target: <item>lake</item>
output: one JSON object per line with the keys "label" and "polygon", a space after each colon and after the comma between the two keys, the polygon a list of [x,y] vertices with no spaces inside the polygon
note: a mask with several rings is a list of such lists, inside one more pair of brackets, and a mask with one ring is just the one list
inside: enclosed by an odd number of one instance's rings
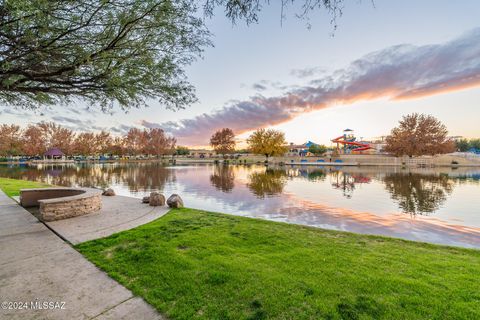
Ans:
{"label": "lake", "polygon": [[268,168],[262,165],[187,165],[165,166],[158,163],[107,163],[95,164],[20,166],[0,166],[0,176],[46,182],[60,186],[111,187],[119,194],[141,198],[156,189],[168,196],[173,193],[179,193],[188,207],[238,215],[351,232],[381,235],[419,241],[467,247],[480,248],[480,168],[439,168],[405,169],[397,167],[282,167]]}

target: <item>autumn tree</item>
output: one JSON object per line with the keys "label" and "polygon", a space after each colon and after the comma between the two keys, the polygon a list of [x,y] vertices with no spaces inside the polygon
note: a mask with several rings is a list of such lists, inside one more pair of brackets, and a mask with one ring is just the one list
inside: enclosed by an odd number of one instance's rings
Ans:
{"label": "autumn tree", "polygon": [[236,142],[235,141],[235,136],[232,130],[228,128],[224,128],[217,131],[212,135],[210,140],[210,144],[217,154],[220,154],[224,156],[235,151]]}
{"label": "autumn tree", "polygon": [[41,122],[36,124],[39,130],[41,137],[45,150],[52,148],[57,148],[61,149],[63,153],[67,154],[67,155],[72,153],[73,142],[75,135],[72,130],[63,127],[53,122]]}
{"label": "autumn tree", "polygon": [[140,129],[136,128],[131,128],[127,133],[125,137],[124,138],[124,142],[125,148],[127,153],[131,155],[138,155],[142,153],[142,149],[144,145],[145,136],[144,134]]}
{"label": "autumn tree", "polygon": [[96,152],[96,147],[97,139],[95,134],[90,132],[82,132],[76,136],[74,143],[74,154],[87,156],[90,155],[94,155]]}
{"label": "autumn tree", "polygon": [[171,154],[175,152],[176,139],[167,135],[162,129],[156,128],[151,128],[151,129],[143,131],[143,139],[141,140],[143,144],[142,149],[145,154],[158,156]]}
{"label": "autumn tree", "polygon": [[0,126],[0,156],[10,156],[19,155],[23,153],[22,148],[21,129],[18,125],[8,125],[4,124]]}
{"label": "autumn tree", "polygon": [[95,149],[96,153],[101,154],[113,154],[112,150],[113,140],[109,132],[103,131],[95,134]]}
{"label": "autumn tree", "polygon": [[36,125],[41,129],[43,141],[47,149],[55,147],[61,149],[63,153],[67,155],[71,155],[73,150],[73,143],[75,136],[74,132],[71,130],[54,123],[55,122],[42,122]]}
{"label": "autumn tree", "polygon": [[41,122],[34,125],[29,125],[22,135],[22,143],[24,154],[31,156],[41,155],[51,148],[56,147],[62,150],[62,152],[68,155],[73,153],[75,134],[72,130],[69,129],[56,124],[52,122]]}
{"label": "autumn tree", "polygon": [[402,156],[406,155],[410,157],[417,156],[443,154],[455,151],[455,145],[453,141],[447,137],[448,131],[445,125],[431,115],[427,115],[415,113],[403,117],[398,126],[392,130],[390,135],[386,139],[386,145],[383,150],[396,156]]}
{"label": "autumn tree", "polygon": [[266,162],[270,156],[280,156],[285,154],[288,150],[287,142],[286,142],[284,133],[273,129],[259,129],[252,133],[247,140],[248,145],[251,152],[255,154],[261,154],[266,156]]}
{"label": "autumn tree", "polygon": [[38,156],[42,155],[47,151],[46,147],[45,142],[42,135],[42,130],[36,125],[31,124],[24,131],[22,137],[22,145],[23,153],[28,156]]}
{"label": "autumn tree", "polygon": [[117,136],[112,139],[111,151],[110,151],[112,155],[120,156],[124,154],[125,152],[124,141],[123,137],[119,137]]}

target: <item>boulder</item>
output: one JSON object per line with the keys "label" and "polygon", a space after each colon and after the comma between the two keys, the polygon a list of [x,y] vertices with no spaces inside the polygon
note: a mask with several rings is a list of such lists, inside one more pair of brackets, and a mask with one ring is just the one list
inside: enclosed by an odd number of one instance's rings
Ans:
{"label": "boulder", "polygon": [[184,204],[182,198],[177,194],[173,194],[168,198],[167,203],[167,205],[171,208],[180,208],[184,206]]}
{"label": "boulder", "polygon": [[160,192],[153,192],[150,194],[149,201],[149,205],[152,206],[161,206],[165,205],[165,199],[164,195],[159,193]]}
{"label": "boulder", "polygon": [[142,198],[142,203],[149,203],[150,201],[150,196],[146,196]]}
{"label": "boulder", "polygon": [[113,189],[109,188],[107,189],[105,189],[102,194],[102,195],[107,196],[114,196],[116,195]]}

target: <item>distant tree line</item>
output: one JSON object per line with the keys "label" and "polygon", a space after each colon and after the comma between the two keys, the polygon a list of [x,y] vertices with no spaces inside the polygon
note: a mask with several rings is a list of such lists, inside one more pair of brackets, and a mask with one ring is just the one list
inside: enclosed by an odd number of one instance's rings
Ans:
{"label": "distant tree line", "polygon": [[57,147],[67,156],[74,156],[115,155],[119,156],[128,155],[151,155],[156,156],[171,155],[175,153],[176,138],[168,135],[161,129],[156,128],[142,130],[135,128],[131,128],[124,136],[112,136],[109,132],[103,131],[97,133],[89,132],[76,133],[69,129],[61,126],[52,122],[41,122],[36,124],[32,124],[23,129],[17,125],[8,125],[4,124],[0,126],[0,156],[6,157],[11,156],[41,156],[47,151],[52,148]]}
{"label": "distant tree line", "polygon": [[457,150],[461,152],[476,151],[480,151],[480,138],[475,138],[477,139],[461,139],[457,141],[456,142],[456,146]]}
{"label": "distant tree line", "polygon": [[[69,156],[80,155],[86,156],[107,154],[120,156],[127,155],[133,156],[142,155],[162,156],[167,155],[188,155],[191,151],[186,147],[176,146],[176,139],[166,134],[162,129],[156,128],[141,130],[137,128],[131,128],[124,136],[112,136],[109,132],[103,131],[96,133],[88,132],[76,133],[69,129],[51,122],[41,122],[22,129],[19,125],[0,125],[0,156],[42,156],[49,148],[58,147],[65,154]],[[392,129],[391,134],[387,136],[384,151],[396,156],[416,156],[441,154],[459,151],[480,150],[480,139],[462,140],[455,142],[449,138],[446,126],[431,115],[415,114],[405,115],[396,128]],[[283,132],[272,129],[259,129],[253,132],[247,139],[248,149],[236,150],[235,134],[230,128],[224,128],[217,131],[211,136],[210,145],[216,153],[225,156],[232,153],[250,153],[264,155],[267,162],[270,156],[284,156],[289,149]],[[328,149],[323,145],[313,144],[308,148],[309,152],[317,156],[324,155]]]}

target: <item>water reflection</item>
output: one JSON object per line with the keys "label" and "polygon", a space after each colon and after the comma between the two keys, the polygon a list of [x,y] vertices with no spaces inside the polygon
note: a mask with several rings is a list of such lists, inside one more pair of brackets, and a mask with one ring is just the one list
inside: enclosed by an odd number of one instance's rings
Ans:
{"label": "water reflection", "polygon": [[383,179],[387,191],[391,193],[391,197],[396,201],[403,212],[411,214],[429,214],[434,212],[439,209],[453,191],[455,184],[453,180],[447,175],[443,174],[439,175],[424,175],[416,173],[410,173],[406,174],[388,174]]}
{"label": "water reflection", "polygon": [[263,172],[257,172],[251,173],[248,177],[249,183],[248,181],[247,186],[251,191],[251,192],[259,198],[264,198],[270,196],[276,195],[282,193],[285,186],[287,182],[287,172],[282,169],[274,169],[268,168]]}
{"label": "water reflection", "polygon": [[212,185],[219,190],[226,192],[231,192],[235,185],[235,178],[234,167],[227,165],[215,165],[213,168],[213,172],[210,176],[210,181]]}
{"label": "water reflection", "polygon": [[17,166],[0,166],[0,176],[39,181],[62,186],[113,187],[118,194],[140,197],[155,189],[167,194],[180,193],[188,206],[209,210],[354,232],[378,234],[417,240],[466,246],[480,247],[480,216],[477,211],[480,206],[480,169],[460,168],[453,170],[447,168],[403,170],[399,168],[357,167],[332,168],[308,167],[281,167],[216,165],[164,166],[158,163],[117,163],[113,164],[69,165],[50,165],[41,167]]}
{"label": "water reflection", "polygon": [[351,174],[346,172],[338,171],[332,171],[331,174],[333,183],[331,183],[332,187],[336,189],[341,190],[343,195],[347,198],[352,198],[356,185],[363,183],[371,183],[371,178],[367,177],[360,174]]}
{"label": "water reflection", "polygon": [[22,166],[0,167],[0,176],[8,177],[16,179],[23,179],[48,183],[53,185],[64,186],[99,187],[104,188],[119,183],[128,186],[130,192],[136,192],[150,190],[162,190],[166,183],[175,183],[175,172],[158,163],[119,163],[121,164],[69,165],[47,165],[31,167],[27,166]]}

